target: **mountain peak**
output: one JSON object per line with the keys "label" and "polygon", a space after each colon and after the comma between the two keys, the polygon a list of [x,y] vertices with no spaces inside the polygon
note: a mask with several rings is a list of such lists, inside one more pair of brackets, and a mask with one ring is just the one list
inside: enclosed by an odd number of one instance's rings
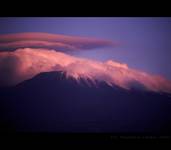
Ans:
{"label": "mountain peak", "polygon": [[125,64],[117,62],[110,60],[106,62],[102,62],[83,58],[80,58],[63,53],[52,50],[40,49],[27,48],[23,49],[19,49],[13,52],[5,52],[1,53],[0,58],[7,58],[2,60],[2,67],[0,67],[0,72],[2,72],[0,76],[0,84],[8,84],[15,85],[25,80],[32,78],[36,75],[42,72],[61,71],[66,72],[67,77],[74,77],[78,82],[80,78],[88,79],[94,82],[96,80],[104,82],[111,86],[116,85],[122,88],[129,89],[132,87],[131,82],[136,83],[143,85],[146,89],[150,91],[161,92],[166,92],[171,93],[171,81],[159,76],[150,74],[134,69],[130,68]]}
{"label": "mountain peak", "polygon": [[[16,86],[4,90],[0,90],[1,106],[7,111],[2,114],[7,114],[8,120],[12,120],[15,125],[15,130],[22,131],[65,132],[120,132],[118,131],[127,132],[156,132],[167,131],[165,125],[168,125],[170,130],[169,122],[170,118],[170,97],[164,94],[162,95],[158,93],[141,90],[137,90],[137,87],[130,90],[129,91],[116,85],[110,86],[103,81],[95,81],[97,86],[94,86],[91,79],[87,78],[80,78],[77,80],[71,76],[67,77],[66,72],[60,71],[54,71],[52,72],[45,72],[37,75],[31,79],[24,81]],[[135,82],[133,86],[138,85]],[[149,128],[146,128],[147,124]]]}

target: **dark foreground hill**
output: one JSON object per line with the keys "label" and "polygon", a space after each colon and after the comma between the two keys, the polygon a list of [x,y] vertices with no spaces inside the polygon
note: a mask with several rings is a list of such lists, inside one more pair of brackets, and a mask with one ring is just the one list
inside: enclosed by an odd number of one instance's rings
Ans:
{"label": "dark foreground hill", "polygon": [[94,86],[90,80],[80,79],[79,83],[75,80],[71,78],[66,78],[65,74],[58,72],[51,72],[47,73],[42,73],[29,80],[23,82],[14,87],[4,88],[0,89],[0,102],[1,108],[0,112],[1,128],[1,132],[5,131],[13,132],[17,131],[36,132],[102,132],[125,133],[143,133],[166,134],[171,133],[171,97],[167,94],[162,94],[140,90],[133,89],[129,91],[123,89],[116,86],[112,87],[103,82],[97,82],[97,86]]}

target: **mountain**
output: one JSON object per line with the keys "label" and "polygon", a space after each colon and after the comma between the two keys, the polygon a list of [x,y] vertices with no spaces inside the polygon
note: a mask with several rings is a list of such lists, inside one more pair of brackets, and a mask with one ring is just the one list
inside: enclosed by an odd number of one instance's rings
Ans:
{"label": "mountain", "polygon": [[78,81],[71,77],[66,77],[66,74],[62,72],[45,72],[37,75],[31,79],[25,81],[15,86],[6,88],[1,88],[0,90],[1,120],[1,132],[3,131],[14,132],[12,131],[37,132],[99,132],[128,133],[152,133],[157,134],[164,133],[162,134],[171,133],[171,98],[169,94],[152,92],[146,90],[136,83],[130,91],[116,86],[110,86],[104,82],[98,81],[93,81],[89,79],[81,78]]}

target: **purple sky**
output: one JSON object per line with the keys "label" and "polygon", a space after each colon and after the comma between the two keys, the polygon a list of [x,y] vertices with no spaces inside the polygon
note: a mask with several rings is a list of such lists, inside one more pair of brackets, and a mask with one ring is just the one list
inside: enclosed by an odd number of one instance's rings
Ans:
{"label": "purple sky", "polygon": [[28,18],[30,17],[24,18],[0,18],[0,34],[12,33],[25,32],[42,32],[71,35],[86,36],[95,37],[104,39],[108,39],[114,41],[123,43],[119,46],[114,48],[104,48],[85,51],[75,52],[72,53],[73,55],[96,59],[99,60],[106,60],[110,59],[117,60],[121,62],[126,63],[131,67],[142,70],[152,73],[163,75],[169,79],[171,79],[171,41],[170,43],[171,35],[171,18],[122,18],[99,18],[88,18],[84,17],[68,18],[59,17],[53,18]]}

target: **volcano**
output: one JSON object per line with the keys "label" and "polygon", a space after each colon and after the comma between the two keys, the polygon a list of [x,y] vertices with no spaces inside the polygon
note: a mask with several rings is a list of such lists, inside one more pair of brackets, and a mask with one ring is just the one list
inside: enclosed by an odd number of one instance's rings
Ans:
{"label": "volcano", "polygon": [[65,132],[73,133],[77,132],[85,133],[89,132],[102,133],[110,132],[115,133],[153,133],[157,134],[164,133],[171,133],[171,99],[170,94],[154,92],[146,90],[144,87],[137,83],[134,83],[131,89],[127,90],[116,85],[111,86],[104,82],[98,80],[94,81],[88,78],[81,78],[77,80],[71,77],[66,76],[65,72],[57,71],[52,72],[43,72],[28,80],[21,82],[15,86],[2,88],[0,89],[1,123],[1,132],[44,132],[67,133]]}

